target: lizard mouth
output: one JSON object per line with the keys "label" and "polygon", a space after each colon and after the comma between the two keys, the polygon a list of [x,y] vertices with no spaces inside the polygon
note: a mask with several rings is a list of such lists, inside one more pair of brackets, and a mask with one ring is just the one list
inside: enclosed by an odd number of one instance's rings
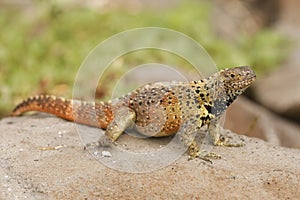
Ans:
{"label": "lizard mouth", "polygon": [[234,90],[238,92],[238,93],[245,90],[247,88],[256,80],[256,75],[255,73],[250,67],[246,66],[241,66],[243,67],[238,67],[229,69],[224,71],[223,75],[224,79],[224,86],[230,90]]}
{"label": "lizard mouth", "polygon": [[240,82],[245,84],[244,85],[248,86],[247,87],[251,85],[251,84],[255,82],[256,78],[256,75],[253,73],[252,73],[248,75],[245,79]]}

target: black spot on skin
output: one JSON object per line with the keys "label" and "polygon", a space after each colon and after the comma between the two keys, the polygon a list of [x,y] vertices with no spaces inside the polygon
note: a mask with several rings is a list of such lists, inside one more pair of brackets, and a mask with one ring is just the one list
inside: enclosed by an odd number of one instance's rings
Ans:
{"label": "black spot on skin", "polygon": [[213,108],[209,105],[205,105],[203,106],[207,109],[208,113],[211,113],[212,109]]}
{"label": "black spot on skin", "polygon": [[211,119],[210,118],[208,114],[207,116],[203,116],[199,118],[203,121],[207,121]]}
{"label": "black spot on skin", "polygon": [[229,98],[227,101],[227,104],[226,102],[227,107],[231,105],[234,100],[234,99]]}
{"label": "black spot on skin", "polygon": [[205,96],[204,95],[203,93],[200,93],[200,96],[201,98]]}

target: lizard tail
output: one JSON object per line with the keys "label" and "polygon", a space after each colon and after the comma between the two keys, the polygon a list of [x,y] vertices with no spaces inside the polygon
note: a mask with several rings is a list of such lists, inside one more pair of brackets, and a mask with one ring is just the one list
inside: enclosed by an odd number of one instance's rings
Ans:
{"label": "lizard tail", "polygon": [[18,104],[14,109],[11,115],[13,116],[17,116],[21,115],[26,112],[31,111],[38,111],[47,113],[52,114],[65,119],[69,120],[73,120],[71,104],[71,100],[67,100],[63,98],[58,98],[54,96],[44,95],[37,95],[39,96],[30,97]]}
{"label": "lizard tail", "polygon": [[113,119],[113,114],[112,109],[110,104],[101,102],[99,103],[91,103],[83,101],[77,100],[71,100],[53,96],[47,95],[37,95],[39,96],[30,97],[17,105],[12,112],[10,116],[17,116],[21,115],[26,112],[31,111],[37,111],[51,114],[69,121],[73,121],[77,123],[98,127],[106,129],[108,125]]}

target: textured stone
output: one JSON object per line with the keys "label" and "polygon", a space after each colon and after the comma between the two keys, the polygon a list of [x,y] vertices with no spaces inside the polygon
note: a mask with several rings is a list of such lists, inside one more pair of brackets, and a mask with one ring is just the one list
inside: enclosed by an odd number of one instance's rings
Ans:
{"label": "textured stone", "polygon": [[276,145],[296,148],[300,148],[300,126],[296,123],[289,121],[282,117],[270,111],[264,107],[244,97],[239,97],[228,109],[226,113],[225,127],[237,133],[246,135],[250,137],[254,137],[262,139]]}
{"label": "textured stone", "polygon": [[[0,176],[0,199],[7,199],[121,199],[244,199],[300,199],[300,150],[280,147],[264,142],[262,140],[241,136],[245,140],[246,146],[238,148],[220,147],[214,147],[213,151],[221,155],[222,159],[214,160],[212,164],[198,159],[187,161],[188,156],[184,155],[166,167],[149,173],[131,173],[114,170],[103,165],[90,154],[84,150],[75,127],[72,123],[46,115],[36,115],[16,118],[7,118],[0,121],[0,132],[1,136],[0,151]],[[119,145],[123,148],[122,141],[132,146],[143,146],[143,148],[151,148],[160,142],[162,138],[132,140],[131,136],[123,135],[120,139]]]}
{"label": "textured stone", "polygon": [[255,99],[260,103],[269,109],[279,114],[300,122],[300,68],[282,67],[271,74],[258,80],[257,81],[254,86],[254,91]]}

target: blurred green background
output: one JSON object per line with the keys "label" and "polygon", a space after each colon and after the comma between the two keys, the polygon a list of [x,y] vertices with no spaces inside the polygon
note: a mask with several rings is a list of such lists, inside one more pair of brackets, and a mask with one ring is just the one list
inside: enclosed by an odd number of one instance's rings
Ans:
{"label": "blurred green background", "polygon": [[[103,4],[92,5],[78,1],[23,1],[27,3],[16,3],[0,1],[0,96],[0,117],[7,116],[16,104],[25,97],[43,93],[47,93],[71,98],[73,85],[76,73],[84,59],[94,47],[107,38],[122,31],[134,28],[151,26],[169,28],[179,31],[191,37],[198,42],[205,48],[219,68],[243,65],[251,65],[259,75],[266,73],[280,65],[288,54],[289,41],[271,28],[271,20],[265,16],[256,15],[255,11],[246,6],[239,10],[239,16],[234,18],[233,24],[220,22],[220,18],[223,18],[218,9],[218,5],[209,1],[186,1],[160,5],[139,4],[134,1],[119,1]],[[103,81],[108,83],[104,88],[97,90],[97,97],[102,98],[114,85],[114,80],[128,68],[135,65],[150,62],[169,63],[170,56],[163,53],[152,52],[130,57],[120,67],[116,67],[105,76]],[[173,59],[176,65],[188,70],[185,66],[186,63],[178,59]],[[230,14],[224,12],[226,16],[230,18]]]}

